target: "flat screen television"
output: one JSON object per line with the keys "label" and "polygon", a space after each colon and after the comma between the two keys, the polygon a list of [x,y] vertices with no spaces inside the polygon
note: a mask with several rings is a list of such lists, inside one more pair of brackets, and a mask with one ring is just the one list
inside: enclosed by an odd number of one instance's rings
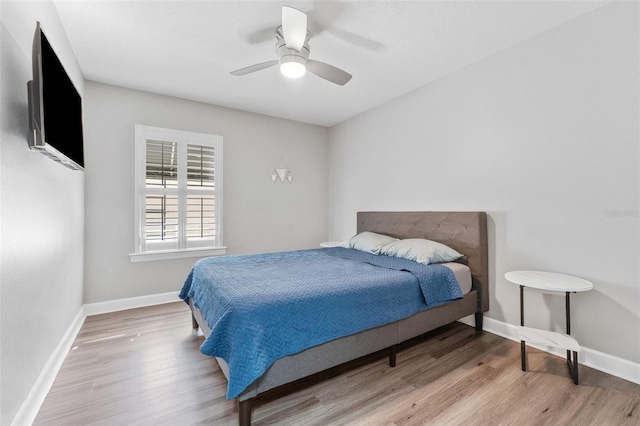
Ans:
{"label": "flat screen television", "polygon": [[44,33],[38,21],[36,28],[32,48],[33,79],[27,83],[28,88],[29,118],[29,147],[42,153],[71,169],[78,170],[84,170],[83,130],[82,99]]}

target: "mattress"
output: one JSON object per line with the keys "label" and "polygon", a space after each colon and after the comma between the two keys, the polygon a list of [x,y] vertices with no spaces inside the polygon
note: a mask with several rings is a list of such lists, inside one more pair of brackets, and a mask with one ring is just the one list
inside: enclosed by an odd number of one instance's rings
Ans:
{"label": "mattress", "polygon": [[471,291],[472,287],[472,279],[471,272],[469,267],[460,263],[450,262],[448,263],[442,263],[441,265],[445,266],[453,271],[454,275],[460,286],[463,295],[467,294]]}

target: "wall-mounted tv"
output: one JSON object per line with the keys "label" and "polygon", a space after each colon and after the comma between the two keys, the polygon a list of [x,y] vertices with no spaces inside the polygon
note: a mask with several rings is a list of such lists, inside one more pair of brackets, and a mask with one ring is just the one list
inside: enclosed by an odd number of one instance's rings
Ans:
{"label": "wall-mounted tv", "polygon": [[38,22],[36,28],[33,43],[32,55],[33,67],[33,80],[28,82],[29,110],[29,147],[42,153],[69,168],[77,170],[84,170],[83,130],[82,99],[61,63]]}

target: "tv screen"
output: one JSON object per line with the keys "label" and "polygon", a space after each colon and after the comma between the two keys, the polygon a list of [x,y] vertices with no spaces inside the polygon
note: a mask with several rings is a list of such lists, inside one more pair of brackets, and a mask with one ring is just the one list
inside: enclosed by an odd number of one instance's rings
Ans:
{"label": "tv screen", "polygon": [[35,133],[32,148],[37,149],[54,159],[73,169],[84,169],[83,134],[82,100],[79,94],[41,28],[38,22],[33,45],[33,63],[34,78],[30,88],[32,107],[32,128]]}

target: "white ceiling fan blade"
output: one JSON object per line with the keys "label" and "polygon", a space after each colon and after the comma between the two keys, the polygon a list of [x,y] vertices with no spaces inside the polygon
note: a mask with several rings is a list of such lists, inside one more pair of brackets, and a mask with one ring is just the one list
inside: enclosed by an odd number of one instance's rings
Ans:
{"label": "white ceiling fan blade", "polygon": [[308,60],[306,66],[307,66],[307,70],[320,77],[331,82],[342,86],[349,82],[352,77],[352,75],[338,68],[328,64],[321,62],[313,60]]}
{"label": "white ceiling fan blade", "polygon": [[265,62],[253,65],[236,70],[230,73],[231,74],[237,76],[241,76],[274,66],[280,62],[277,60],[273,60],[271,61]]}
{"label": "white ceiling fan blade", "polygon": [[284,39],[287,47],[295,50],[299,52],[305,43],[307,31],[307,15],[299,10],[286,6],[282,6],[282,30]]}

